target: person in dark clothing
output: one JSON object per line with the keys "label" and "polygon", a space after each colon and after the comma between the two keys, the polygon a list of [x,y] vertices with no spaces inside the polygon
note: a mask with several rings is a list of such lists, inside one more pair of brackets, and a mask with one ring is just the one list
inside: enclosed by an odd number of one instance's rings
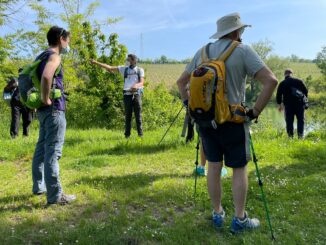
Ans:
{"label": "person in dark clothing", "polygon": [[10,102],[11,112],[11,119],[10,134],[12,138],[16,138],[18,136],[20,123],[20,118],[22,115],[23,127],[23,136],[28,136],[29,132],[29,127],[32,121],[32,111],[23,105],[20,101],[20,95],[18,87],[18,80],[15,78],[11,78],[9,82],[5,88],[4,87],[4,92],[11,93],[12,93],[12,97]]}
{"label": "person in dark clothing", "polygon": [[279,107],[279,112],[285,110],[286,129],[289,137],[293,138],[294,132],[293,125],[294,119],[295,115],[297,119],[297,129],[298,137],[301,138],[304,136],[304,112],[307,107],[307,103],[306,105],[308,94],[308,90],[303,81],[299,79],[292,77],[293,73],[291,69],[287,69],[284,74],[285,78],[280,84],[277,91],[276,100]]}

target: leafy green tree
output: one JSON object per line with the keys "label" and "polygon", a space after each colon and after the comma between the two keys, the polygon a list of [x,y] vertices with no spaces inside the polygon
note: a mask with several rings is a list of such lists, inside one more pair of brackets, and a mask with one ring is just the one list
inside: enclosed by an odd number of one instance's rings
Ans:
{"label": "leafy green tree", "polygon": [[[266,64],[273,72],[280,81],[283,77],[283,74],[284,70],[288,65],[289,67],[289,61],[276,55],[272,55],[271,53],[273,50],[273,45],[270,41],[266,39],[267,40],[257,42],[252,44],[252,47],[258,54],[263,60]],[[249,85],[247,88],[246,93],[246,97],[248,101],[256,100],[257,97],[261,90],[261,84],[253,78],[249,78]]]}
{"label": "leafy green tree", "polygon": [[326,75],[326,46],[324,46],[321,51],[317,54],[316,61],[317,66],[318,66],[321,71],[321,72],[325,77]]}
{"label": "leafy green tree", "polygon": [[0,0],[0,26],[4,25],[4,24],[9,22],[13,20],[14,19],[14,15],[19,11],[21,6],[17,8],[17,4],[18,0]]}
{"label": "leafy green tree", "polygon": [[[0,38],[0,88],[4,88],[3,87],[7,79],[12,76],[17,76],[17,71],[19,66],[21,66],[24,62],[16,57],[13,52],[14,50],[14,44],[15,34],[5,35]],[[8,24],[15,20],[15,16],[20,10],[21,5],[17,7],[17,0],[0,0],[0,27]]]}
{"label": "leafy green tree", "polygon": [[273,46],[272,42],[267,39],[266,40],[262,41],[264,40],[259,41],[256,43],[254,43],[251,45],[252,47],[258,54],[263,60],[266,60],[268,56],[273,50]]}
{"label": "leafy green tree", "polygon": [[[271,52],[273,49],[272,44],[269,40],[265,39],[267,40],[256,42],[258,43],[254,43],[251,45],[252,47],[262,59],[266,62],[268,56]],[[255,100],[261,90],[261,86],[260,83],[253,78],[249,78],[249,83],[246,92],[246,99],[249,101]]]}
{"label": "leafy green tree", "polygon": [[[114,74],[111,74],[98,67],[91,65],[89,61],[92,58],[97,58],[102,62],[114,65],[119,65],[124,64],[127,53],[126,47],[118,42],[118,35],[112,32],[108,37],[101,31],[102,25],[97,22],[90,22],[89,19],[94,13],[95,9],[99,6],[99,2],[95,1],[89,4],[84,13],[80,13],[80,1],[72,0],[66,1],[56,1],[65,11],[59,15],[66,23],[71,34],[71,45],[73,52],[64,58],[63,62],[65,67],[67,90],[73,91],[75,98],[87,97],[90,101],[88,105],[84,104],[80,109],[85,109],[85,113],[91,112],[99,121],[106,122],[107,127],[117,126],[117,122],[122,122],[123,110],[121,94],[123,84],[122,77]],[[107,24],[112,24],[120,19],[112,19],[108,18],[105,22]],[[80,111],[73,110],[68,116],[75,117],[77,112],[80,116]],[[79,101],[71,101],[71,107],[74,107],[73,103],[79,103]],[[92,109],[87,109],[89,105],[93,105]],[[84,115],[85,119],[88,116]]]}

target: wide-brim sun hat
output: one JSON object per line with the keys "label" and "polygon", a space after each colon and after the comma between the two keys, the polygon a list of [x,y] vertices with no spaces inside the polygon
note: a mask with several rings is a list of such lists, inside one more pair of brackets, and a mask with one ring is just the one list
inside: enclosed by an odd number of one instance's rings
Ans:
{"label": "wide-brim sun hat", "polygon": [[251,27],[251,25],[242,23],[240,18],[240,14],[238,13],[234,13],[224,16],[217,20],[216,25],[217,23],[217,32],[209,38],[214,39],[218,39],[232,32],[241,28],[250,27]]}

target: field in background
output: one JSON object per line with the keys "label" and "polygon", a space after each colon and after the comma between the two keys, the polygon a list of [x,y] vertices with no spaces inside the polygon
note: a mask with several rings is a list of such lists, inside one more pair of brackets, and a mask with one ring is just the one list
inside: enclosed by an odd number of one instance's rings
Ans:
{"label": "field in background", "polygon": [[[149,87],[152,88],[156,84],[162,82],[167,85],[168,88],[171,88],[175,83],[184,70],[186,65],[184,64],[141,64],[139,65],[145,69],[146,80],[149,84]],[[316,64],[312,63],[293,63],[288,67],[293,69],[295,76],[305,80],[309,75],[311,75],[313,79],[318,78],[321,74]]]}

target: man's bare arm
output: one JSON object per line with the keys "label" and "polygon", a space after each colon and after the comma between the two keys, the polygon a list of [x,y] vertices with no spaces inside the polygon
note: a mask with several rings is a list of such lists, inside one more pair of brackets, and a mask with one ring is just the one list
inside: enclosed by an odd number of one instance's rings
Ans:
{"label": "man's bare arm", "polygon": [[190,74],[186,71],[185,70],[177,81],[177,83],[180,94],[183,101],[188,99],[187,86],[189,82],[190,78]]}
{"label": "man's bare arm", "polygon": [[257,116],[260,114],[265,107],[269,101],[278,83],[278,82],[275,76],[269,68],[265,67],[264,67],[256,73],[254,78],[262,83],[263,87],[263,88],[257,100],[253,109],[254,114]]}
{"label": "man's bare arm", "polygon": [[119,70],[117,66],[110,66],[110,65],[99,62],[93,59],[90,61],[93,65],[94,64],[100,67],[105,69],[110,72],[119,72]]}
{"label": "man's bare arm", "polygon": [[54,76],[57,68],[58,68],[61,62],[61,58],[58,54],[54,54],[50,56],[48,61],[45,66],[41,79],[41,99],[43,104],[47,105],[51,105],[52,103],[50,99],[50,94]]}

